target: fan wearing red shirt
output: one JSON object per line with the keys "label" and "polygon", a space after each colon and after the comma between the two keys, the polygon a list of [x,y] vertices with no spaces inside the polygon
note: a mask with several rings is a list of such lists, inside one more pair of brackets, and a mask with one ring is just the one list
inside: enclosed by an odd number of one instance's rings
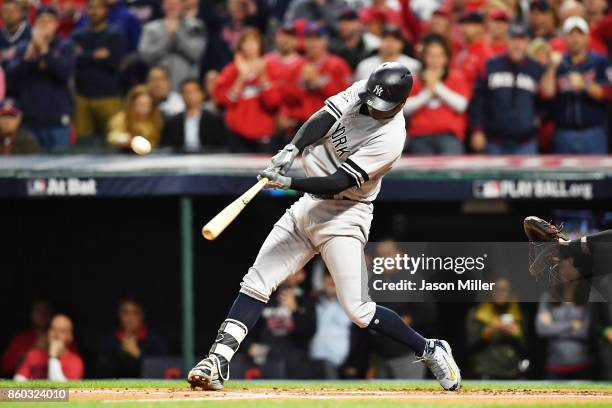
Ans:
{"label": "fan wearing red shirt", "polygon": [[264,48],[262,35],[256,28],[245,28],[242,32],[237,44],[234,60],[225,67],[220,74],[215,90],[215,95],[218,102],[225,110],[225,120],[228,127],[233,133],[230,143],[230,149],[234,152],[271,152],[276,150],[277,146],[272,142],[276,129],[276,114],[281,103],[281,94],[277,86],[270,78],[273,74],[271,66],[263,57]]}
{"label": "fan wearing red shirt", "polygon": [[26,355],[24,361],[18,369],[14,377],[15,381],[20,381],[46,379],[54,381],[59,381],[74,380],[83,378],[83,373],[84,369],[83,362],[79,355],[70,350],[69,347],[73,340],[73,326],[71,320],[67,315],[59,314],[53,317],[48,333],[48,349],[33,348]]}
{"label": "fan wearing red shirt", "polygon": [[404,112],[408,117],[408,134],[411,138],[409,150],[415,154],[462,154],[464,150],[463,143],[467,121],[465,114],[470,96],[471,88],[464,78],[461,72],[450,68],[451,54],[450,48],[442,36],[435,34],[429,34],[423,38],[423,47],[422,51],[423,69],[419,75],[415,76],[412,92],[404,107]]}
{"label": "fan wearing red shirt", "polygon": [[294,79],[292,89],[288,90],[293,96],[301,99],[302,103],[299,119],[303,122],[316,112],[323,107],[325,100],[347,88],[350,84],[349,79],[352,73],[350,67],[342,58],[328,53],[327,48],[328,42],[326,29],[319,25],[312,22],[306,29],[304,45],[305,59],[298,73],[298,77]]}
{"label": "fan wearing red shirt", "polygon": [[266,62],[270,68],[270,80],[274,82],[281,93],[282,97],[277,118],[277,125],[280,133],[284,135],[293,135],[300,119],[302,103],[300,97],[295,97],[295,93],[286,91],[292,87],[292,83],[299,75],[304,59],[297,52],[297,40],[295,27],[292,25],[285,25],[278,29],[275,36],[275,50],[270,52],[265,56]]}
{"label": "fan wearing red shirt", "polygon": [[459,20],[464,41],[464,46],[456,56],[453,61],[453,67],[462,71],[464,76],[469,83],[472,84],[482,69],[486,60],[492,56],[490,47],[485,37],[484,21],[483,16],[479,13],[474,11],[464,14]]}
{"label": "fan wearing red shirt", "polygon": [[41,300],[37,300],[31,303],[31,321],[32,327],[28,330],[19,333],[14,336],[2,356],[1,367],[2,374],[9,376],[13,376],[17,367],[23,360],[27,352],[34,347],[42,348],[46,343],[47,332],[51,318],[51,307],[48,302]]}

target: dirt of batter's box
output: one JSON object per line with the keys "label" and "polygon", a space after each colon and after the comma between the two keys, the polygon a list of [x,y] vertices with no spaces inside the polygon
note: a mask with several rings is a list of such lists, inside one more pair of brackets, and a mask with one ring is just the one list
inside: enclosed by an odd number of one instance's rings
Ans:
{"label": "dirt of batter's box", "polygon": [[213,400],[254,400],[329,399],[370,400],[374,399],[399,400],[419,402],[431,400],[465,404],[477,404],[485,401],[522,404],[527,403],[534,404],[543,403],[552,404],[562,402],[566,403],[579,402],[608,402],[612,405],[612,390],[550,389],[479,389],[475,388],[463,389],[456,392],[450,392],[420,388],[414,388],[402,390],[395,388],[391,389],[353,388],[349,389],[333,388],[312,389],[308,388],[251,388],[231,389],[220,391],[205,391],[180,388],[154,388],[150,389],[116,388],[91,388],[71,389],[70,400],[162,400],[175,399],[200,401]]}

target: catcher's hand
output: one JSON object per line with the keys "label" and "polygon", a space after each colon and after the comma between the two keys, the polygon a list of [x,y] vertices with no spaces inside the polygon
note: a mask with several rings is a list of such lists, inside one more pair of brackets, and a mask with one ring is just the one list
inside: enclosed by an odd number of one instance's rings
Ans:
{"label": "catcher's hand", "polygon": [[268,168],[259,172],[258,176],[258,180],[263,178],[267,178],[268,182],[264,188],[271,189],[281,189],[285,190],[290,188],[291,184],[291,178],[286,176],[281,175],[276,169],[272,169]]}
{"label": "catcher's hand", "polygon": [[552,280],[559,281],[559,263],[561,259],[559,251],[559,240],[562,239],[562,231],[555,225],[535,216],[530,216],[524,219],[523,226],[524,230],[530,242],[529,247],[529,271],[532,276],[538,277],[547,272]]}
{"label": "catcher's hand", "polygon": [[277,170],[280,175],[285,175],[286,173],[291,167],[295,159],[299,152],[298,148],[292,144],[288,144],[274,156],[272,158],[267,168],[272,168]]}

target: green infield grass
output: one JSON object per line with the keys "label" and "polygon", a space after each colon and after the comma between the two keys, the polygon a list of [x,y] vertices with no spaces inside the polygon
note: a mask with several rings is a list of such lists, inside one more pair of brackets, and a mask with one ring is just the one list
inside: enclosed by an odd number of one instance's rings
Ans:
{"label": "green infield grass", "polygon": [[456,393],[444,392],[435,381],[387,381],[383,382],[367,381],[334,382],[311,381],[230,381],[222,392],[191,391],[183,380],[90,380],[65,383],[42,381],[19,383],[11,381],[0,381],[0,388],[41,387],[45,388],[66,387],[70,388],[70,402],[20,402],[8,401],[0,402],[0,408],[26,407],[114,408],[161,408],[230,407],[261,408],[265,407],[290,408],[338,407],[342,408],[409,407],[419,408],[432,407],[472,407],[476,406],[501,407],[612,407],[612,383],[572,382],[496,382],[464,381],[462,390]]}

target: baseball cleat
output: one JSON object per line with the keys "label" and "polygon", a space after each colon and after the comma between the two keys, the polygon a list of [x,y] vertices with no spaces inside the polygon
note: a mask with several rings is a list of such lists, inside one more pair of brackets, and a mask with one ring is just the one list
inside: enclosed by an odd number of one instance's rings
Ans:
{"label": "baseball cleat", "polygon": [[423,356],[417,360],[424,363],[434,375],[444,389],[448,391],[454,391],[459,389],[461,380],[460,371],[452,355],[452,351],[450,346],[445,340],[432,339],[428,339],[426,347]]}
{"label": "baseball cleat", "polygon": [[193,391],[198,387],[202,388],[204,390],[218,391],[223,389],[223,380],[219,374],[219,369],[220,363],[217,357],[213,353],[203,359],[190,370],[187,379]]}

